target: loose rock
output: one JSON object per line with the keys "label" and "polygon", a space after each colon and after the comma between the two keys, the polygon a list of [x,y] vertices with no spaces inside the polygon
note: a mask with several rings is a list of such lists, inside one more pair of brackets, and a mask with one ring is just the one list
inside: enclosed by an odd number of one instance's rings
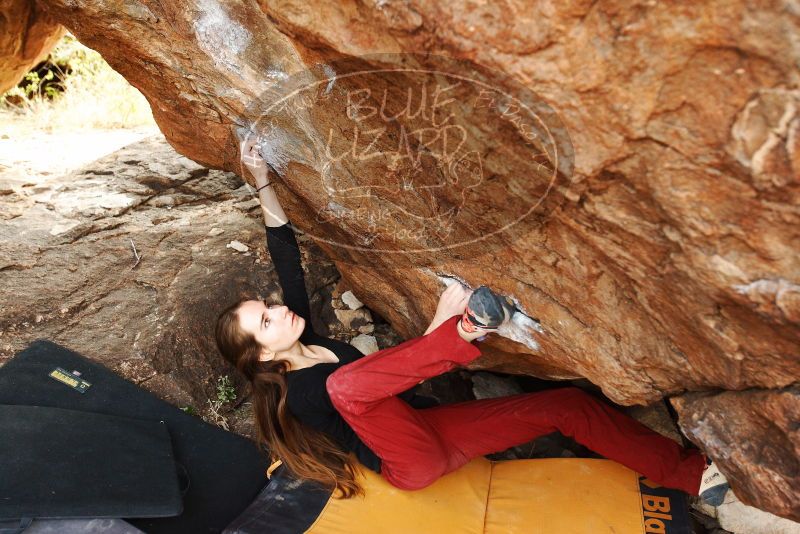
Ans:
{"label": "loose rock", "polygon": [[373,336],[364,334],[360,334],[354,338],[349,343],[366,355],[370,354],[379,350],[376,338]]}
{"label": "loose rock", "polygon": [[351,310],[355,310],[361,308],[363,304],[353,293],[352,291],[348,290],[341,295],[342,300]]}
{"label": "loose rock", "polygon": [[231,248],[239,252],[247,252],[250,248],[237,240],[233,240],[226,245],[227,248]]}

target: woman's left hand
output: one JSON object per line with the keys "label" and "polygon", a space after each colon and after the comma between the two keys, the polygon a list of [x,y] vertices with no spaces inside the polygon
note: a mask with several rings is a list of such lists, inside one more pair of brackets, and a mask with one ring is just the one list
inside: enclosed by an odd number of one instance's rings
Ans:
{"label": "woman's left hand", "polygon": [[258,152],[258,146],[256,136],[249,136],[243,144],[242,142],[240,157],[243,164],[248,169],[255,179],[257,187],[266,183],[269,168],[266,162]]}

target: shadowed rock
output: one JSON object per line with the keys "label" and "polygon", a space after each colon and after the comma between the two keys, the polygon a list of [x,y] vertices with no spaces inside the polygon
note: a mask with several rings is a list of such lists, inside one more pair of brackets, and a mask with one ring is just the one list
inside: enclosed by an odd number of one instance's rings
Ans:
{"label": "shadowed rock", "polygon": [[796,386],[777,390],[753,390],[712,394],[689,394],[670,399],[679,414],[681,426],[689,438],[706,449],[719,463],[726,475],[736,496],[745,504],[768,510],[778,515],[800,521],[797,497],[800,493],[800,388]]}

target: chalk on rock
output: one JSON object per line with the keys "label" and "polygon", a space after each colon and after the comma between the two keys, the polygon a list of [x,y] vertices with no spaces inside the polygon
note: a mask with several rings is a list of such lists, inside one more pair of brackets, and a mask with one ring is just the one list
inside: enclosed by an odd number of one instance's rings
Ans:
{"label": "chalk on rock", "polygon": [[370,354],[379,350],[376,338],[373,336],[365,334],[360,334],[351,340],[350,344],[355,347],[361,352],[366,355]]}
{"label": "chalk on rock", "polygon": [[342,301],[352,310],[358,309],[363,306],[363,303],[352,293],[353,292],[349,290],[345,292],[341,295]]}
{"label": "chalk on rock", "polygon": [[237,240],[232,241],[226,245],[226,248],[231,248],[239,252],[246,252],[250,249],[247,246]]}

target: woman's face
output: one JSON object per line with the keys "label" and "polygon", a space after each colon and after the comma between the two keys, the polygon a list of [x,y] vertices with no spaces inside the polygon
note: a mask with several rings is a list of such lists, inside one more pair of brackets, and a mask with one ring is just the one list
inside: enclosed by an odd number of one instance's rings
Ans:
{"label": "woman's face", "polygon": [[301,316],[294,314],[287,306],[278,304],[269,304],[264,300],[249,300],[242,303],[238,310],[239,324],[245,331],[250,332],[265,349],[261,356],[261,360],[272,360],[276,354],[292,347],[304,331],[305,321]]}

